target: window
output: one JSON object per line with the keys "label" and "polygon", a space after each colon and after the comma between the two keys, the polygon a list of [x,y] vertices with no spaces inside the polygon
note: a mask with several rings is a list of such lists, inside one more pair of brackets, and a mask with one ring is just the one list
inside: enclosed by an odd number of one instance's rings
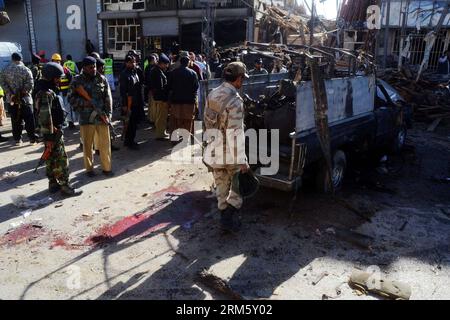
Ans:
{"label": "window", "polygon": [[115,58],[123,59],[129,50],[134,50],[141,51],[141,40],[140,35],[141,31],[141,27],[138,20],[134,19],[115,19],[107,21],[107,50],[109,54],[113,54]]}

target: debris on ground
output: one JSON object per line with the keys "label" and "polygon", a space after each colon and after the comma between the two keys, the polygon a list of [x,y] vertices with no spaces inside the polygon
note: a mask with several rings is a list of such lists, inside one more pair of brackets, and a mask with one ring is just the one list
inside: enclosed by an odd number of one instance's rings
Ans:
{"label": "debris on ground", "polygon": [[328,272],[324,271],[326,272],[322,272],[319,276],[317,276],[315,280],[312,281],[312,285],[314,286],[320,282],[323,278],[329,275]]}
{"label": "debris on ground", "polygon": [[0,180],[4,180],[9,183],[11,183],[17,180],[20,173],[15,171],[9,171],[5,172],[1,175]]}
{"label": "debris on ground", "polygon": [[36,209],[42,206],[48,205],[54,201],[51,197],[47,197],[40,200],[31,200],[26,197],[27,196],[21,195],[12,195],[11,198],[13,203],[17,208],[30,209]]}
{"label": "debris on ground", "polygon": [[411,289],[410,285],[399,281],[392,280],[388,280],[381,274],[372,273],[366,272],[360,270],[354,269],[352,272],[349,282],[349,285],[353,288],[365,294],[369,292],[377,294],[390,299],[401,300],[409,300],[411,295]]}
{"label": "debris on ground", "polygon": [[238,293],[233,290],[226,281],[215,275],[211,273],[206,270],[203,270],[197,274],[198,281],[202,283],[208,287],[217,291],[224,295],[228,298],[234,300],[244,300],[244,298]]}
{"label": "debris on ground", "polygon": [[374,238],[370,236],[366,235],[353,231],[345,229],[335,227],[333,228],[334,232],[334,235],[339,239],[347,242],[357,246],[358,247],[365,249],[372,250],[372,244],[374,240]]}

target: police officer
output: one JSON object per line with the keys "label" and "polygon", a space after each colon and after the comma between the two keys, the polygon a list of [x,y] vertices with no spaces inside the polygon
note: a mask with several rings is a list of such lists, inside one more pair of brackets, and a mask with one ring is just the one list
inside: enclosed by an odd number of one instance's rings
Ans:
{"label": "police officer", "polygon": [[61,78],[64,74],[63,67],[56,63],[50,62],[45,65],[42,70],[42,78],[36,85],[36,102],[41,133],[43,137],[45,145],[51,152],[50,156],[46,162],[46,173],[49,180],[49,191],[52,193],[59,191],[65,196],[79,196],[83,191],[73,189],[69,184],[68,158],[65,149],[62,133],[62,128],[65,116],[62,104],[61,97],[56,94]]}
{"label": "police officer", "polygon": [[132,150],[138,150],[139,147],[135,140],[137,127],[139,117],[143,103],[141,81],[137,72],[136,65],[136,61],[134,56],[130,55],[125,58],[126,67],[122,72],[120,76],[120,89],[123,113],[127,120],[127,122],[124,140],[124,146]]}
{"label": "police officer", "polygon": [[245,153],[244,116],[243,101],[238,92],[238,90],[242,87],[244,79],[248,77],[245,65],[241,62],[232,62],[225,68],[223,73],[225,81],[208,95],[206,108],[204,114],[207,142],[207,146],[204,153],[204,161],[212,170],[216,186],[216,194],[218,201],[218,207],[221,212],[221,222],[222,226],[225,231],[237,231],[240,226],[238,212],[243,203],[242,196],[232,188],[232,180],[234,175],[239,172],[249,172],[249,167]]}
{"label": "police officer", "polygon": [[83,61],[83,66],[82,73],[74,78],[72,82],[69,96],[69,100],[74,109],[80,114],[80,132],[83,143],[84,164],[88,176],[91,177],[97,176],[93,169],[93,147],[95,134],[98,134],[98,147],[100,154],[100,161],[104,176],[113,176],[111,161],[111,147],[109,126],[105,122],[111,121],[112,111],[112,94],[107,79],[96,71],[96,65],[97,62],[95,58],[88,56]]}
{"label": "police officer", "polygon": [[268,71],[264,68],[263,67],[263,63],[262,58],[257,58],[255,61],[255,65],[254,69],[253,69],[248,73],[251,75],[267,75],[268,73]]}
{"label": "police officer", "polygon": [[9,109],[11,116],[13,136],[16,142],[16,145],[21,145],[22,141],[23,122],[25,122],[25,128],[31,144],[36,144],[37,137],[35,134],[35,125],[33,113],[33,105],[32,92],[34,84],[32,73],[30,69],[23,64],[22,59],[22,55],[19,53],[13,53],[11,57],[13,62],[3,70],[0,84],[5,92],[6,97],[9,104]]}

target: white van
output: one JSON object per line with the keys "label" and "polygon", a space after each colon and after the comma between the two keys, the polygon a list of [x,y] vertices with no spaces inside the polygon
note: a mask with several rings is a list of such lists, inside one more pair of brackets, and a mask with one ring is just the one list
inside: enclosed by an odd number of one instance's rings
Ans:
{"label": "white van", "polygon": [[0,71],[4,69],[6,66],[10,64],[11,60],[11,55],[16,52],[21,53],[22,49],[20,44],[16,43],[8,42],[0,42]]}

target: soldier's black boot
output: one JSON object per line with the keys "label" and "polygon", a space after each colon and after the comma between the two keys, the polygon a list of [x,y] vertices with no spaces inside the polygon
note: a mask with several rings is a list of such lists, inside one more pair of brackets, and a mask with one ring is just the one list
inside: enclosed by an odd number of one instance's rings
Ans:
{"label": "soldier's black boot", "polygon": [[78,196],[82,194],[82,190],[75,189],[71,187],[68,185],[62,185],[61,187],[61,191],[62,195],[69,197]]}
{"label": "soldier's black boot", "polygon": [[51,179],[50,181],[49,179],[49,186],[48,188],[50,193],[54,193],[58,192],[61,188],[61,187],[55,179]]}
{"label": "soldier's black boot", "polygon": [[224,231],[229,232],[236,232],[240,230],[241,224],[238,214],[238,210],[232,206],[230,204],[226,209],[221,211],[221,226]]}

